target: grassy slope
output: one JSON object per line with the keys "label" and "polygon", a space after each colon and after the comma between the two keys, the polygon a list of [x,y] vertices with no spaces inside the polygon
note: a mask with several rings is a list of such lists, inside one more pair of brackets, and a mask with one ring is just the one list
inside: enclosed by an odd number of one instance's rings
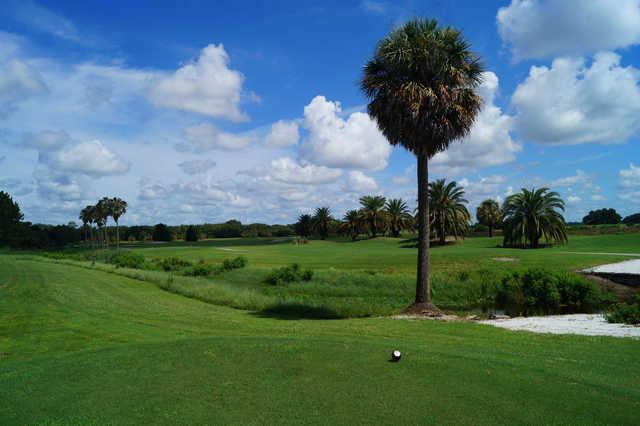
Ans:
{"label": "grassy slope", "polygon": [[[527,423],[637,423],[640,410],[640,363],[637,358],[640,341],[627,339],[548,336],[510,332],[479,325],[383,319],[339,320],[282,320],[211,305],[164,292],[152,284],[87,269],[28,260],[19,256],[0,256],[0,424],[49,422],[54,423],[223,423],[429,423],[500,424]],[[401,348],[405,355],[400,364],[386,362],[391,348]]]}
{"label": "grassy slope", "polygon": [[[399,271],[413,273],[415,269],[416,250],[396,239],[386,238],[356,242],[314,241],[307,245],[297,246],[289,242],[277,244],[271,242],[283,239],[228,239],[208,240],[196,243],[174,243],[166,245],[149,245],[133,248],[148,257],[161,257],[176,256],[194,260],[202,259],[216,261],[239,255],[247,256],[251,265],[262,267],[280,266],[294,262],[316,269],[326,268]],[[433,248],[431,257],[432,271],[446,273],[459,270],[498,269],[509,269],[533,266],[542,266],[567,270],[573,270],[624,259],[605,255],[575,254],[566,252],[596,252],[637,253],[640,258],[640,234],[571,236],[568,245],[536,250],[506,249],[497,247],[501,242],[501,238],[468,238],[462,244]],[[495,257],[513,257],[519,261],[510,263],[494,261]]]}

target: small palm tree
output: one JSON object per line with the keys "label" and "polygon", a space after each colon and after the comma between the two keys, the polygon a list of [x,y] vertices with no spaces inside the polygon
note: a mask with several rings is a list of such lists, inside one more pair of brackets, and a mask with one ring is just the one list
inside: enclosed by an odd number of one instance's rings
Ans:
{"label": "small palm tree", "polygon": [[477,207],[476,214],[476,218],[479,223],[489,228],[489,237],[493,237],[492,232],[494,228],[498,228],[502,222],[502,211],[497,201],[490,199],[486,199]]}
{"label": "small palm tree", "polygon": [[466,136],[470,131],[481,106],[481,99],[475,90],[480,83],[483,69],[478,59],[458,30],[450,27],[439,27],[436,20],[415,19],[394,30],[377,45],[373,58],[365,64],[361,87],[369,99],[368,110],[391,145],[401,145],[417,156],[418,192],[418,257],[416,295],[414,306],[414,311],[436,310],[430,301],[429,252],[428,160],[439,152],[446,150],[449,144]]}
{"label": "small palm tree", "polygon": [[362,230],[363,226],[362,227],[363,222],[361,212],[357,210],[350,210],[345,213],[341,227],[344,232],[351,237],[352,241],[355,241]]}
{"label": "small palm tree", "polygon": [[529,190],[522,188],[520,193],[511,195],[505,200],[503,208],[503,218],[504,246],[528,247],[535,248],[539,247],[540,239],[544,237],[547,242],[563,243],[567,241],[566,224],[560,211],[564,211],[564,202],[556,192],[551,191],[547,188],[533,189]]}
{"label": "small palm tree", "polygon": [[114,220],[116,227],[116,241],[117,249],[119,252],[119,224],[118,222],[120,217],[126,213],[127,206],[127,202],[117,197],[115,197],[110,199],[109,204],[110,209],[110,214]]}
{"label": "small palm tree", "polygon": [[102,239],[102,248],[108,248],[108,241],[107,228],[108,218],[111,214],[111,203],[109,198],[105,197],[99,200],[95,207],[94,215],[94,219],[97,226],[99,230],[99,234]]}
{"label": "small palm tree", "polygon": [[446,183],[445,179],[439,179],[434,182],[429,183],[429,197],[432,207],[430,217],[430,221],[435,230],[441,245],[446,244],[446,235],[452,235],[456,237],[464,235],[468,227],[470,219],[470,215],[465,206],[468,202],[464,197],[464,189],[454,181]]}
{"label": "small palm tree", "polygon": [[412,228],[414,220],[406,204],[402,199],[398,198],[399,199],[391,199],[386,202],[385,209],[390,230],[394,237],[399,237],[401,231]]}
{"label": "small palm tree", "polygon": [[82,209],[79,215],[79,219],[83,222],[83,226],[85,230],[85,242],[87,238],[87,228],[88,230],[92,247],[93,245],[93,227],[95,215],[95,206],[89,205]]}
{"label": "small palm tree", "polygon": [[315,232],[317,232],[321,239],[325,240],[329,233],[329,228],[333,220],[329,207],[321,207],[316,209],[313,218],[313,228]]}
{"label": "small palm tree", "polygon": [[312,217],[308,214],[304,214],[298,217],[298,221],[294,225],[294,229],[296,234],[303,238],[307,238],[311,235],[313,228],[313,221]]}
{"label": "small palm tree", "polygon": [[362,196],[359,201],[362,206],[361,213],[363,217],[369,225],[369,229],[372,237],[375,238],[382,227],[384,222],[384,208],[386,200],[383,196]]}

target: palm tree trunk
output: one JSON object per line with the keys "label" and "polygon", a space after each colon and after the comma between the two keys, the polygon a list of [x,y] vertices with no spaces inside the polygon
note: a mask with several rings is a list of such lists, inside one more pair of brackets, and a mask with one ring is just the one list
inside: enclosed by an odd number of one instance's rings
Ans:
{"label": "palm tree trunk", "polygon": [[494,236],[492,234],[492,228],[493,227],[489,226],[489,237],[490,237]]}
{"label": "palm tree trunk", "polygon": [[440,240],[440,245],[445,245],[446,243],[446,235],[444,217],[444,213],[440,212],[440,230],[439,234]]}
{"label": "palm tree trunk", "polygon": [[418,165],[417,169],[418,187],[418,247],[417,276],[416,293],[415,302],[413,307],[432,309],[435,307],[431,304],[430,293],[429,237],[430,239],[429,219],[428,180],[428,157],[425,155],[418,155]]}
{"label": "palm tree trunk", "polygon": [[116,240],[117,250],[119,253],[119,226],[117,220],[116,223]]}

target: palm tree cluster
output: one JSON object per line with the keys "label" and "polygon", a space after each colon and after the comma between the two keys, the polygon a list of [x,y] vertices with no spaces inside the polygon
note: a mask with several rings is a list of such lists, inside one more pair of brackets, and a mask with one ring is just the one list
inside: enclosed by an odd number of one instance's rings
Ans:
{"label": "palm tree cluster", "polygon": [[[126,212],[127,206],[127,202],[117,197],[110,198],[105,196],[94,205],[88,205],[82,209],[79,215],[79,219],[83,222],[83,228],[88,232],[93,247],[99,246],[102,248],[108,248],[107,224],[109,216],[114,220],[116,227],[116,246],[119,251],[119,220]],[[96,239],[94,239],[94,224],[97,229],[96,232]]]}
{"label": "palm tree cluster", "polygon": [[465,190],[454,181],[448,183],[443,179],[439,179],[429,183],[430,221],[430,225],[434,230],[441,245],[446,244],[446,235],[451,235],[457,238],[465,235],[468,229],[471,218],[469,213],[465,205],[469,202],[464,198]]}

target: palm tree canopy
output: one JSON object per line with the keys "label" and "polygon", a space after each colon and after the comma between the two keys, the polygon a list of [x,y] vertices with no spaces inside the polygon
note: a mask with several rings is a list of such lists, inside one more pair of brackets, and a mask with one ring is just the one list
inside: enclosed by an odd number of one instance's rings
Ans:
{"label": "palm tree canopy", "polygon": [[382,196],[362,196],[359,200],[362,206],[363,210],[371,212],[377,212],[383,209],[385,205],[386,199]]}
{"label": "palm tree canopy", "polygon": [[564,210],[564,202],[557,193],[544,187],[542,188],[529,190],[522,188],[520,193],[511,195],[505,200],[503,208],[504,234],[504,245],[537,247],[539,240],[543,237],[548,241],[553,241],[561,243],[567,241],[566,226],[564,218],[560,212]]}
{"label": "palm tree canopy", "polygon": [[485,199],[478,207],[476,213],[476,218],[478,222],[484,225],[493,227],[497,226],[501,223],[502,219],[502,211],[497,201],[490,199]]}
{"label": "palm tree canopy", "polygon": [[393,31],[379,43],[372,59],[365,64],[361,87],[369,99],[368,112],[377,122],[380,129],[392,145],[400,144],[417,155],[430,157],[447,148],[450,142],[466,136],[471,128],[482,102],[475,89],[481,81],[483,67],[458,30],[450,27],[439,27],[436,20],[414,19]]}
{"label": "palm tree canopy", "polygon": [[464,188],[460,186],[454,181],[447,183],[444,178],[429,183],[429,197],[431,205],[430,216],[430,220],[439,236],[442,241],[447,234],[456,236],[463,235],[467,229],[470,219],[470,215],[465,205],[469,202],[464,197]]}
{"label": "palm tree canopy", "polygon": [[110,211],[112,218],[113,216],[114,221],[118,222],[119,218],[126,213],[127,206],[127,202],[117,197],[113,197],[115,198],[110,199]]}

